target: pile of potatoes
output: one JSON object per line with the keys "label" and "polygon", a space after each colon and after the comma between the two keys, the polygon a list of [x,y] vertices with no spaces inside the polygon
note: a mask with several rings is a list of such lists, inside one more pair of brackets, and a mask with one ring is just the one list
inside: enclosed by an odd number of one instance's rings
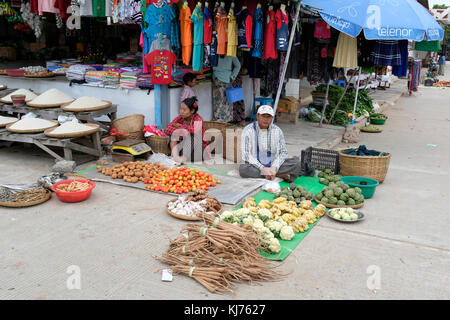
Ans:
{"label": "pile of potatoes", "polygon": [[97,166],[97,171],[105,175],[110,176],[114,179],[122,179],[126,182],[135,183],[148,179],[162,171],[169,169],[163,165],[158,164],[149,162],[137,162],[125,162],[121,164],[116,165],[110,168],[104,168],[100,166]]}

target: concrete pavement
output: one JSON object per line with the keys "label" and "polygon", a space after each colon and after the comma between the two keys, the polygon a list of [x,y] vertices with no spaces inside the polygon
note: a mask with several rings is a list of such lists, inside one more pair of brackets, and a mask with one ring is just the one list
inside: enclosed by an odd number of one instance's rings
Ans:
{"label": "concrete pavement", "polygon": [[[343,224],[324,217],[279,268],[289,276],[279,282],[256,285],[238,284],[233,295],[212,295],[194,280],[176,275],[173,282],[162,282],[158,270],[166,266],[151,258],[167,249],[169,239],[177,236],[184,223],[165,214],[164,204],[172,197],[100,183],[89,200],[76,204],[65,204],[54,198],[42,205],[25,209],[12,209],[0,208],[0,299],[345,299],[450,299],[450,242],[448,205],[450,201],[450,89],[420,88],[419,93],[401,98],[396,105],[385,110],[389,118],[381,134],[363,134],[360,143],[374,149],[391,152],[392,158],[386,181],[377,188],[374,198],[367,201],[363,209],[368,219],[358,224]],[[46,174],[53,164],[52,160],[36,150],[15,147],[0,149],[0,183],[34,182],[40,175]],[[81,289],[68,290],[66,283],[71,275],[67,271],[70,266],[78,266],[81,273]],[[302,141],[302,136],[288,131],[289,141]],[[294,150],[302,150],[300,143],[289,146]],[[337,148],[349,146],[341,143]]]}

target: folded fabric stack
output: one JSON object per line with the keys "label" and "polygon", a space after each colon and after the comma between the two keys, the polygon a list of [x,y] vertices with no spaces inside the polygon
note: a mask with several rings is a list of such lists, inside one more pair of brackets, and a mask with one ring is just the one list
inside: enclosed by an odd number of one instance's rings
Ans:
{"label": "folded fabric stack", "polygon": [[153,86],[151,82],[151,74],[142,74],[137,77],[137,87],[141,88],[142,89],[148,89],[153,88]]}
{"label": "folded fabric stack", "polygon": [[112,70],[105,71],[105,74],[103,80],[103,84],[106,86],[119,86],[120,82],[120,74],[123,72],[119,69],[110,69]]}
{"label": "folded fabric stack", "polygon": [[74,80],[85,80],[85,76],[86,72],[91,71],[95,71],[95,68],[86,65],[82,65],[76,64],[78,65],[73,65],[69,67],[66,73],[66,77],[69,81]]}
{"label": "folded fabric stack", "polygon": [[85,81],[90,84],[96,84],[100,86],[103,85],[103,80],[106,73],[107,72],[101,71],[87,71],[85,77]]}
{"label": "folded fabric stack", "polygon": [[188,73],[192,73],[196,75],[196,84],[200,84],[212,81],[212,69],[210,68],[205,68],[201,70],[203,71],[197,72],[193,72],[192,69],[184,68],[177,68],[177,70],[176,71],[172,73],[172,79],[174,83],[179,85],[183,85],[183,78],[184,74]]}
{"label": "folded fabric stack", "polygon": [[136,88],[137,86],[137,82],[138,76],[142,74],[142,71],[132,71],[128,72],[125,72],[121,73],[120,78],[120,86],[126,88]]}

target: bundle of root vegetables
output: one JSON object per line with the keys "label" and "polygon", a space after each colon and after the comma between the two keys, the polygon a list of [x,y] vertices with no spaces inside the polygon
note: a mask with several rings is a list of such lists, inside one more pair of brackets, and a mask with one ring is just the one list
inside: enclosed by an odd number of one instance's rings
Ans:
{"label": "bundle of root vegetables", "polygon": [[213,216],[202,214],[205,225],[188,224],[182,229],[181,235],[171,241],[168,250],[156,259],[170,265],[173,272],[191,277],[201,284],[212,293],[233,292],[233,284],[244,282],[278,281],[282,277],[270,260],[261,256],[260,251],[261,244],[259,236],[247,226],[227,223]]}

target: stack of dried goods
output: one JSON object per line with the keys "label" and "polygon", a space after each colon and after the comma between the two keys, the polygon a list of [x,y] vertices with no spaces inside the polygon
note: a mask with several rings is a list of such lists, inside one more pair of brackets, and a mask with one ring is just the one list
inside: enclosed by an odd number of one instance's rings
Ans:
{"label": "stack of dried goods", "polygon": [[275,271],[275,267],[270,260],[261,256],[260,251],[261,244],[259,236],[253,232],[250,227],[230,224],[210,215],[202,215],[205,225],[191,224],[186,225],[179,236],[170,242],[169,249],[156,259],[170,265],[173,272],[191,277],[212,293],[233,292],[233,283],[246,282],[278,281],[282,276]]}
{"label": "stack of dried goods", "polygon": [[48,191],[44,188],[37,187],[23,188],[0,186],[0,202],[11,203],[29,203],[41,200],[48,196]]}

